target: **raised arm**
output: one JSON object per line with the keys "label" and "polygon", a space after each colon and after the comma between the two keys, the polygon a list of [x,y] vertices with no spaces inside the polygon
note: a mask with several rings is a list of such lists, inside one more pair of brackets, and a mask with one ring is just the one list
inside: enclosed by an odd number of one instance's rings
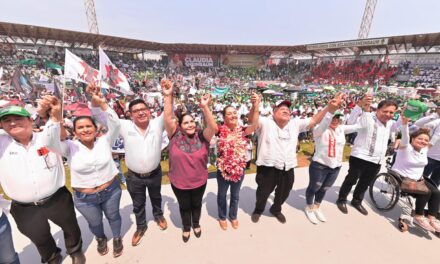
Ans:
{"label": "raised arm", "polygon": [[162,79],[161,84],[164,103],[164,113],[163,111],[164,119],[164,126],[168,136],[168,138],[171,138],[174,134],[177,128],[176,120],[174,116],[173,109],[173,85],[171,81],[164,79]]}
{"label": "raised arm", "polygon": [[209,142],[212,138],[218,131],[218,127],[216,122],[213,116],[209,106],[212,97],[211,94],[205,94],[201,97],[200,102],[200,106],[203,112],[203,113],[205,120],[206,126],[204,130],[203,131],[203,135],[205,139]]}
{"label": "raised arm", "polygon": [[247,135],[251,134],[256,130],[257,130],[259,123],[259,104],[261,100],[258,94],[254,93],[253,93],[251,97],[252,106],[249,113],[249,120],[252,120],[249,126],[246,128],[245,133]]}
{"label": "raised arm", "polygon": [[336,110],[338,109],[341,104],[343,99],[344,99],[344,94],[342,93],[338,93],[334,98],[330,100],[327,106],[322,110],[312,117],[307,128],[312,129],[323,120],[324,116],[329,112],[333,115]]}
{"label": "raised arm", "polygon": [[399,147],[399,149],[403,149],[407,147],[410,143],[409,134],[409,130],[408,125],[409,119],[405,117],[402,114],[401,118],[402,122],[401,131],[402,135]]}
{"label": "raised arm", "polygon": [[[91,96],[92,115],[95,120],[100,120],[107,128],[107,132],[106,137],[109,144],[112,145],[118,136],[121,126],[119,118],[115,112],[112,108],[108,106],[106,100],[100,90],[100,87],[95,85],[89,85],[85,91]],[[99,108],[100,111],[95,111]]]}

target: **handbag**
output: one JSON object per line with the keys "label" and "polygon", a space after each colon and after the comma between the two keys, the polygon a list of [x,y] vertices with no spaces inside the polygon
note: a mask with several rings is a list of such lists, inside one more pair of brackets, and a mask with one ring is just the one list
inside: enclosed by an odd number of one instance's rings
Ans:
{"label": "handbag", "polygon": [[424,179],[422,177],[422,179],[418,181],[405,177],[404,177],[400,185],[400,187],[401,191],[412,194],[418,194],[425,195],[430,193],[430,189],[427,186]]}

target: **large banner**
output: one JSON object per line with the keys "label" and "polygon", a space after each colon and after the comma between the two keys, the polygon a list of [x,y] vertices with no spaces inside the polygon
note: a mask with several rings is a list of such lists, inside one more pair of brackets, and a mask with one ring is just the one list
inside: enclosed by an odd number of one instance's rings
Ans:
{"label": "large banner", "polygon": [[222,65],[228,66],[241,67],[260,67],[265,65],[264,57],[259,55],[222,55],[221,58]]}
{"label": "large banner", "polygon": [[361,47],[372,46],[376,46],[387,45],[388,43],[388,38],[380,38],[376,39],[368,39],[358,40],[346,41],[334,42],[315,44],[307,45],[306,48],[307,51],[316,50],[321,50],[337,48]]}
{"label": "large banner", "polygon": [[178,53],[171,55],[169,62],[169,68],[171,69],[175,69],[183,67],[183,66],[188,67],[214,67],[218,65],[218,56],[206,54],[176,54]]}

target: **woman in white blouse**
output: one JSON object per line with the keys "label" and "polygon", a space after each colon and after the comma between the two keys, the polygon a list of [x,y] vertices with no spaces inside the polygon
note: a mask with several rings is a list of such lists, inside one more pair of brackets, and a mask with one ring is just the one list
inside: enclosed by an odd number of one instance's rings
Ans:
{"label": "woman in white blouse", "polygon": [[[401,142],[396,154],[396,158],[392,168],[392,170],[400,175],[400,176],[409,178],[413,180],[419,181],[423,180],[423,174],[424,168],[428,163],[427,154],[430,142],[430,134],[429,130],[421,128],[410,135],[409,136],[408,123],[408,119],[402,116],[402,137]],[[413,219],[415,223],[426,230],[440,232],[440,221],[435,218],[438,214],[440,199],[440,191],[433,185],[429,182],[425,181],[426,186],[430,189],[430,193],[423,195],[420,194],[416,195],[415,214]],[[428,205],[428,217],[424,217],[424,209],[427,203]]]}
{"label": "woman in white blouse", "polygon": [[121,188],[119,182],[116,178],[119,172],[112,158],[112,150],[111,146],[119,134],[120,125],[118,116],[107,104],[105,99],[99,91],[99,87],[92,85],[87,87],[87,91],[91,96],[92,107],[100,107],[104,116],[101,116],[99,120],[106,121],[107,133],[99,137],[96,136],[97,132],[97,126],[93,118],[89,116],[82,116],[76,117],[73,122],[73,128],[75,139],[62,141],[59,150],[63,156],[67,158],[68,165],[71,173],[71,185],[74,190],[73,195],[74,204],[76,208],[84,217],[87,221],[91,232],[95,235],[97,242],[97,250],[100,255],[104,255],[108,253],[107,242],[107,238],[104,232],[102,217],[104,213],[110,225],[113,235],[113,256],[117,257],[121,255],[123,250],[121,235],[121,218],[119,210],[121,195]]}
{"label": "woman in white blouse", "polygon": [[309,184],[306,190],[306,204],[305,213],[310,222],[316,224],[320,221],[325,222],[326,218],[321,209],[320,205],[327,191],[334,183],[339,173],[342,163],[344,146],[346,142],[345,135],[355,132],[362,127],[359,125],[341,125],[343,114],[339,113],[334,114],[329,111],[322,121],[313,131],[313,135],[315,143],[315,152],[309,167]]}

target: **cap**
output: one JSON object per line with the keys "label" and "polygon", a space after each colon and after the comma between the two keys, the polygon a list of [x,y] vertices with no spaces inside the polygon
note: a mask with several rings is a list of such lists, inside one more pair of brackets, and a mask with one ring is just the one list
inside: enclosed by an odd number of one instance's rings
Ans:
{"label": "cap", "polygon": [[277,101],[274,107],[275,108],[277,108],[281,106],[281,105],[285,105],[289,108],[291,107],[292,103],[288,100],[279,100],[281,101]]}
{"label": "cap", "polygon": [[333,118],[334,118],[343,119],[341,118],[345,115],[343,113],[339,112],[335,112]]}
{"label": "cap", "polygon": [[5,107],[1,109],[0,110],[0,119],[7,115],[16,115],[20,116],[29,117],[31,116],[29,112],[23,107],[19,106],[12,105],[10,106]]}
{"label": "cap", "polygon": [[414,121],[418,120],[422,115],[424,113],[428,110],[428,106],[425,104],[417,100],[409,100],[407,104],[406,109],[404,113],[404,116]]}

